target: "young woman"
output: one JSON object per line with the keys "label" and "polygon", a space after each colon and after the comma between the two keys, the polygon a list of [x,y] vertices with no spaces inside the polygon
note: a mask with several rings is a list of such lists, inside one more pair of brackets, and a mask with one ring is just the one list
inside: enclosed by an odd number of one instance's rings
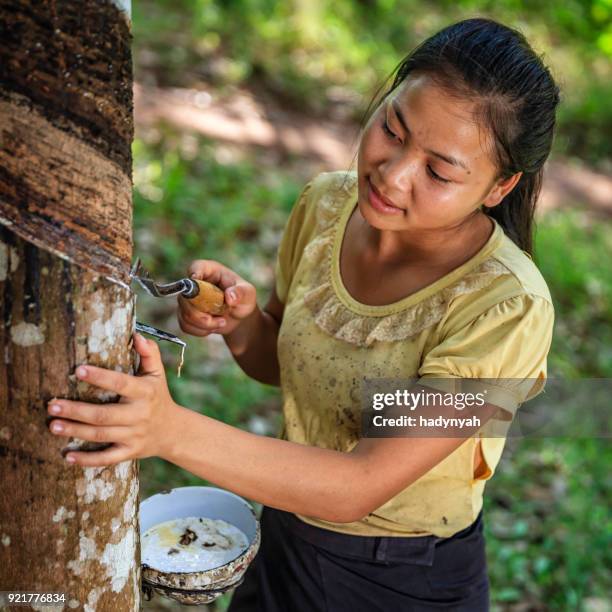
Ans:
{"label": "young woman", "polygon": [[69,454],[79,466],[96,466],[156,455],[235,493],[263,504],[261,549],[232,600],[230,611],[415,611],[445,608],[470,612],[488,609],[489,591],[482,527],[482,494],[503,452],[504,437],[465,436],[360,438],[361,383],[367,378],[417,379],[424,389],[437,378],[495,380],[482,416],[511,419],[519,403],[534,396],[543,388],[555,314],[547,285],[531,258],[533,214],[553,136],[559,92],[549,72],[521,34],[489,19],[471,19],[449,26],[422,43],[400,65],[393,83],[368,121],[360,140],[357,171],[321,173],[306,185],[290,215],[277,254],[275,287],[265,309],[258,308],[254,286],[220,263],[208,260],[193,261],[189,273],[223,287],[231,311],[224,317],[203,316],[181,298],[178,318],[183,331],[198,336],[221,333],[238,364],[251,378],[282,388],[284,427],[277,439],[254,435],[178,406],[170,396],[156,343],[136,335],[134,344],[142,359],[138,377],[90,366],[76,370],[81,379],[122,395],[121,404],[100,406],[62,400],[53,401],[65,436],[115,443],[107,451]]}

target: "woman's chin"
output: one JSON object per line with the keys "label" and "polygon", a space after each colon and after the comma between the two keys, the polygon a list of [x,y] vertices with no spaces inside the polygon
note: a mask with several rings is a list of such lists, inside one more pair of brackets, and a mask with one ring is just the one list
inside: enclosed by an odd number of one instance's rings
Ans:
{"label": "woman's chin", "polygon": [[[364,220],[373,228],[380,230],[398,229],[398,217],[391,217],[381,214],[377,211],[366,201],[359,199],[358,206],[359,211]],[[406,218],[402,216],[402,220]]]}

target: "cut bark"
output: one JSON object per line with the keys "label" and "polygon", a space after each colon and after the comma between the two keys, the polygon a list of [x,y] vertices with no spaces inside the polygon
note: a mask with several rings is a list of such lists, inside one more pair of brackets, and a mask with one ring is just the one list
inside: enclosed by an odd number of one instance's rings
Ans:
{"label": "cut bark", "polygon": [[138,511],[138,464],[132,460],[105,468],[70,467],[62,458],[67,448],[95,449],[107,446],[52,435],[48,429],[47,403],[54,397],[105,403],[119,398],[75,379],[73,370],[83,362],[133,374],[134,358],[130,342],[134,325],[134,299],[127,282],[132,255],[131,144],[133,138],[131,36],[127,15],[113,3],[0,1],[0,74],[3,82],[0,97],[0,467],[0,589],[66,593],[63,609],[93,611],[140,610],[140,565]]}

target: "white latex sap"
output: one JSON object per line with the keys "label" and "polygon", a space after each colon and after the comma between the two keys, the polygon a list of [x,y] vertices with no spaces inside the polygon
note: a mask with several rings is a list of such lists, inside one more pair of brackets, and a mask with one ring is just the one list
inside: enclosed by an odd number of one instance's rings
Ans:
{"label": "white latex sap", "polygon": [[163,522],[153,526],[145,532],[141,544],[142,563],[161,571],[170,572],[196,572],[203,571],[224,565],[236,558],[248,548],[249,544],[247,536],[235,526],[225,521],[199,517],[187,517]]}

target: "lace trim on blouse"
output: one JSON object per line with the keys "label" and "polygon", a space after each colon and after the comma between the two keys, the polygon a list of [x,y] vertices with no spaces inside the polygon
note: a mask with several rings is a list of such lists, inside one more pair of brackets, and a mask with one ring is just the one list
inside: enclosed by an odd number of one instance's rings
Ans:
{"label": "lace trim on blouse", "polygon": [[338,339],[365,348],[377,341],[394,342],[404,340],[439,322],[446,314],[450,301],[459,295],[477,291],[485,287],[501,275],[512,274],[507,267],[495,259],[487,258],[457,280],[419,301],[391,314],[362,314],[354,312],[341,301],[336,292],[332,280],[332,268],[336,230],[343,231],[345,223],[338,224],[347,200],[340,196],[353,193],[356,177],[351,180],[347,180],[340,186],[329,190],[322,195],[316,204],[317,226],[316,236],[306,247],[302,256],[309,258],[308,268],[312,270],[311,288],[304,293],[303,301],[313,315],[315,322],[320,329]]}

